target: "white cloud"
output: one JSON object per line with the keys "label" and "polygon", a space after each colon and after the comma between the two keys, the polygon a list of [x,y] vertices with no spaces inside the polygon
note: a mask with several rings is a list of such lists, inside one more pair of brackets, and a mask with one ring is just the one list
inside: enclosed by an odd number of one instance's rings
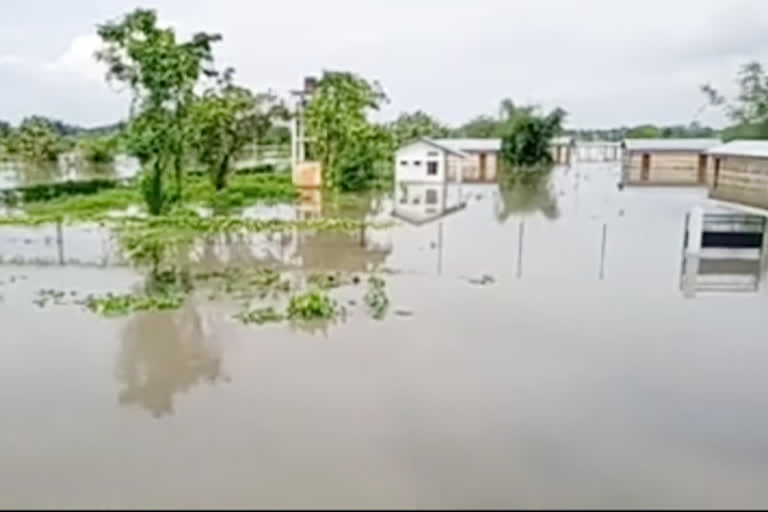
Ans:
{"label": "white cloud", "polygon": [[51,62],[43,64],[43,68],[47,71],[58,73],[66,73],[75,75],[85,80],[103,82],[105,73],[104,65],[95,60],[94,55],[101,45],[101,41],[97,34],[77,35],[72,41],[66,51],[60,56]]}

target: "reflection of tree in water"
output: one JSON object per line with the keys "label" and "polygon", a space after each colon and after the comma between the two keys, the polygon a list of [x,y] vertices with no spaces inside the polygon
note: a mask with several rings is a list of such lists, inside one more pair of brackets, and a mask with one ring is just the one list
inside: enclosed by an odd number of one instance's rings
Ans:
{"label": "reflection of tree in water", "polygon": [[499,222],[503,223],[511,216],[515,214],[522,215],[530,214],[539,211],[548,219],[553,220],[559,217],[559,210],[557,198],[551,187],[551,172],[522,172],[504,171],[500,174],[499,183],[499,192],[496,207],[496,216]]}
{"label": "reflection of tree in water", "polygon": [[188,391],[203,381],[213,383],[226,378],[222,377],[222,359],[218,346],[214,343],[199,311],[189,299],[180,310],[137,314],[129,319],[122,332],[122,344],[116,372],[121,386],[118,397],[120,405],[139,405],[157,417],[174,413],[173,399],[175,394]]}

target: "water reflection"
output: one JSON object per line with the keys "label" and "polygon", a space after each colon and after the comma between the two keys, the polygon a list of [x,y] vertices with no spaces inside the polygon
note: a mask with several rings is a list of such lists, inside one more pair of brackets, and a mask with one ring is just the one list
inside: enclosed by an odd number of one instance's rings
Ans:
{"label": "water reflection", "polygon": [[155,312],[132,315],[121,332],[121,345],[116,374],[120,387],[118,402],[124,406],[140,406],[156,417],[174,414],[174,397],[204,382],[211,384],[229,379],[223,374],[221,348],[209,319],[192,300],[188,300],[182,308],[173,312]]}
{"label": "water reflection", "polygon": [[553,191],[550,174],[544,174],[519,177],[507,174],[501,174],[495,206],[496,218],[501,223],[505,223],[512,215],[527,215],[540,212],[549,220],[557,219],[560,214],[557,198]]}
{"label": "water reflection", "polygon": [[97,178],[125,179],[136,175],[140,168],[138,161],[134,158],[123,154],[116,156],[114,162],[110,164],[87,162],[73,153],[67,153],[60,156],[56,162],[44,163],[36,163],[20,161],[0,162],[0,189],[4,189],[35,184],[72,180],[79,180]]}

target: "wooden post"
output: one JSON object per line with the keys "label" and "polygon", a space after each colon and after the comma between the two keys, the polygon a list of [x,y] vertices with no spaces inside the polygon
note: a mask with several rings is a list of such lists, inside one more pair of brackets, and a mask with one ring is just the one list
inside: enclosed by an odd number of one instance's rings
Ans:
{"label": "wooden post", "polygon": [[523,252],[524,230],[524,223],[522,220],[519,225],[518,248],[517,274],[517,276],[519,279],[522,275],[522,264]]}
{"label": "wooden post", "polygon": [[60,266],[65,264],[64,256],[63,237],[63,233],[62,222],[63,221],[59,220],[56,225],[56,231],[58,254],[59,262]]}
{"label": "wooden post", "polygon": [[607,231],[607,223],[604,223],[602,230],[601,255],[601,259],[599,275],[600,280],[604,279],[605,273],[605,257],[606,253]]}

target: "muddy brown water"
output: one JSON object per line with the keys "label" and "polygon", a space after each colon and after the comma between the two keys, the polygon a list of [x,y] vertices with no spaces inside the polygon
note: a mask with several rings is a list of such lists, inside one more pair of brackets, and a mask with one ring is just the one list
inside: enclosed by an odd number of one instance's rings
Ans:
{"label": "muddy brown water", "polygon": [[[466,207],[441,219],[363,235],[364,248],[356,236],[287,237],[263,243],[254,254],[286,265],[357,270],[384,267],[393,311],[381,322],[355,312],[342,323],[311,331],[283,325],[243,326],[232,319],[226,305],[192,300],[179,311],[105,320],[73,306],[39,308],[30,302],[39,288],[90,291],[131,289],[142,277],[128,267],[4,265],[0,267],[0,405],[0,507],[759,507],[768,506],[768,345],[764,320],[768,299],[763,276],[757,291],[702,293],[687,299],[680,289],[683,219],[688,208],[706,201],[702,189],[616,189],[617,167],[596,165],[557,170],[550,193],[512,194],[504,200],[492,186],[465,186]],[[39,233],[31,231],[29,244],[0,233],[0,249],[8,255],[36,245]],[[73,240],[67,251],[98,259],[88,237]],[[602,278],[600,270],[603,225],[607,230]],[[386,203],[375,216],[387,217],[393,205]]]}

